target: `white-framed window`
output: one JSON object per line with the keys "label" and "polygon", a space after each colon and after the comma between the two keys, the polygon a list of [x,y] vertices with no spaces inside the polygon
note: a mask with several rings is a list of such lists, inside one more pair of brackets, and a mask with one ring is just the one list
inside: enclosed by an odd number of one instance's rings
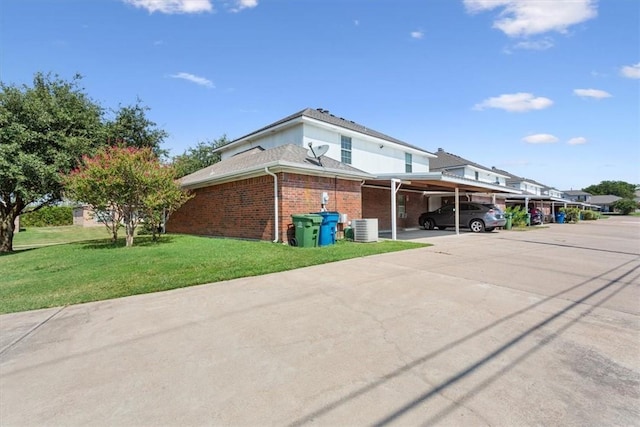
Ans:
{"label": "white-framed window", "polygon": [[352,142],[351,137],[341,136],[341,159],[342,163],[351,164],[352,162]]}
{"label": "white-framed window", "polygon": [[412,154],[410,153],[405,153],[405,172],[408,173],[412,173]]}

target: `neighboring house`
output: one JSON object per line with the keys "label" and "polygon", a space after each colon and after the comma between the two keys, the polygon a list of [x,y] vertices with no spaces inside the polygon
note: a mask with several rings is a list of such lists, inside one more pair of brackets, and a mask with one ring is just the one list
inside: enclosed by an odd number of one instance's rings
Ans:
{"label": "neighboring house", "polygon": [[544,195],[544,189],[549,188],[543,184],[539,183],[534,180],[514,175],[506,171],[499,169],[493,166],[492,169],[495,173],[499,173],[507,176],[506,183],[507,187],[519,190],[525,194],[532,195],[540,196]]}
{"label": "neighboring house", "polygon": [[430,160],[430,171],[440,171],[459,176],[469,179],[486,183],[505,186],[507,180],[511,176],[497,172],[497,170],[483,166],[454,154],[449,153],[440,147],[435,154],[435,158]]}
{"label": "neighboring house", "polygon": [[90,206],[86,205],[74,207],[73,212],[73,225],[83,226],[84,227],[103,226],[104,224],[100,222]]}
{"label": "neighboring house", "polygon": [[590,203],[599,207],[599,210],[603,212],[614,212],[613,206],[617,201],[622,199],[621,197],[613,195],[593,195],[590,199]]}
{"label": "neighboring house", "polygon": [[552,187],[546,187],[542,189],[542,194],[550,197],[557,198],[563,198],[563,192]]}
{"label": "neighboring house", "polygon": [[574,202],[578,202],[590,204],[592,196],[590,193],[580,190],[566,190],[562,192],[564,198]]}
{"label": "neighboring house", "polygon": [[[499,186],[506,186],[506,182],[509,176],[503,173],[500,173],[493,169],[479,164],[451,153],[447,152],[442,148],[438,148],[437,152],[435,152],[436,157],[430,160],[430,171],[438,171],[476,181]],[[489,194],[475,193],[470,196],[470,201],[485,202],[493,202],[500,206],[503,210],[505,206],[505,195],[501,195],[500,199],[496,200],[494,196]]]}
{"label": "neighboring house", "polygon": [[417,227],[419,214],[447,202],[443,197],[478,192],[509,192],[505,187],[444,172],[430,170],[430,161],[437,156],[425,150],[351,121],[335,116],[326,110],[307,108],[248,134],[217,149],[221,156],[220,162],[182,178],[182,186],[193,191],[196,195],[171,216],[167,223],[167,231],[183,233],[280,241],[288,241],[292,214],[316,212],[324,209],[341,213],[339,230],[352,219],[377,218],[381,231]]}

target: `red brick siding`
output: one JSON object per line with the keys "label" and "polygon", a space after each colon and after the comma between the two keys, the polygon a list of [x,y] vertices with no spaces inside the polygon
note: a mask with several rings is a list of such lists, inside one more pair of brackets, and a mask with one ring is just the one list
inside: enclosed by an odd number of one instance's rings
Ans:
{"label": "red brick siding", "polygon": [[[390,189],[383,189],[367,187],[362,187],[363,218],[378,218],[378,226],[380,230],[391,230],[391,210]],[[428,206],[426,197],[420,193],[410,192],[399,190],[398,194],[402,195],[406,197],[406,218],[396,218],[398,229],[418,227],[418,219],[421,213],[426,212]]]}
{"label": "red brick siding", "polygon": [[[167,224],[167,232],[265,240],[274,240],[274,211],[273,176],[263,176],[204,188],[195,190],[195,196],[171,216]],[[321,194],[326,191],[330,197],[326,210],[348,214],[349,219],[361,217],[362,207],[359,181],[350,181],[325,177],[318,177],[286,173],[278,173],[279,207],[279,240],[287,242],[287,230],[293,214],[321,211]]]}

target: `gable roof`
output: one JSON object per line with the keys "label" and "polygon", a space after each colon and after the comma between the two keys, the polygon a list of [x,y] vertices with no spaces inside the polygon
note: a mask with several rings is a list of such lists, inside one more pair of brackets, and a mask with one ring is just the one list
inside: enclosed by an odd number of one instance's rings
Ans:
{"label": "gable roof", "polygon": [[245,140],[269,130],[304,118],[316,120],[356,132],[365,135],[401,145],[433,156],[432,153],[423,149],[369,128],[353,121],[338,117],[332,114],[327,110],[320,108],[315,109],[311,108],[307,108],[298,112],[270,124],[234,140],[215,151],[222,151]]}
{"label": "gable roof", "polygon": [[621,197],[613,195],[593,195],[591,198],[590,203],[596,205],[609,205],[614,203],[617,201],[622,199]]}
{"label": "gable roof", "polygon": [[565,195],[572,196],[591,196],[591,194],[587,192],[580,190],[565,190],[567,191],[562,191]]}
{"label": "gable roof", "polygon": [[439,171],[444,171],[467,166],[491,172],[497,175],[501,175],[508,179],[509,176],[499,172],[496,170],[479,164],[466,159],[454,154],[445,151],[441,148],[439,148],[435,154],[437,157],[429,160],[429,166],[430,170]]}
{"label": "gable roof", "polygon": [[286,170],[294,171],[303,174],[316,175],[356,179],[372,178],[372,175],[326,156],[321,156],[320,161],[308,157],[307,149],[293,144],[286,144],[265,150],[261,147],[256,147],[214,164],[181,178],[180,182],[183,187],[190,188],[197,188],[254,176],[266,175],[265,168],[272,168],[271,172]]}

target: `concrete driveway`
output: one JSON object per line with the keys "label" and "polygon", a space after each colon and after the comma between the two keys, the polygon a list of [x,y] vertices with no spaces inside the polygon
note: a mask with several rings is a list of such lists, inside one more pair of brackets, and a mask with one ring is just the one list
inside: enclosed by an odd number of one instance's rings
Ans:
{"label": "concrete driveway", "polygon": [[640,425],[640,218],[619,218],[574,224],[557,224],[524,232],[511,231],[428,238],[434,247],[357,259],[281,273],[116,300],[0,316],[0,425],[227,425],[231,426],[440,425],[506,426],[521,425]]}

